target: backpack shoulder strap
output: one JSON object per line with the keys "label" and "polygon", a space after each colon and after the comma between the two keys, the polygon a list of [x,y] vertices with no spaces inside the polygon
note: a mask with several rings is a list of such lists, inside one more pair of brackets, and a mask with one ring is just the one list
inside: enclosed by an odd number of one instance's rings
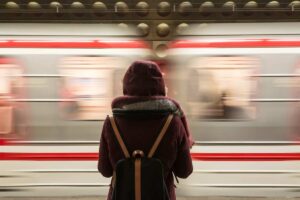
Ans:
{"label": "backpack shoulder strap", "polygon": [[166,132],[173,118],[173,114],[170,114],[167,119],[157,138],[154,143],[148,154],[148,158],[151,158],[154,154],[157,148]]}
{"label": "backpack shoulder strap", "polygon": [[114,117],[109,117],[110,121],[111,124],[115,135],[120,146],[126,158],[130,158],[130,155],[124,143],[124,141],[123,141],[119,131],[116,124]]}

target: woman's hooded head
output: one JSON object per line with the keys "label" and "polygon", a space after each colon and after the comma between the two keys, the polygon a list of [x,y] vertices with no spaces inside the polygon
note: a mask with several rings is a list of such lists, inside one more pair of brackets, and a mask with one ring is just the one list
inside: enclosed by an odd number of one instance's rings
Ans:
{"label": "woman's hooded head", "polygon": [[179,104],[174,100],[166,96],[165,85],[163,77],[161,72],[157,64],[153,62],[147,61],[134,61],[129,68],[125,74],[123,81],[123,92],[124,96],[116,97],[112,102],[112,109],[114,113],[121,110],[125,111],[140,110],[167,110],[172,112],[176,115],[179,116],[182,122],[188,138],[190,147],[195,143],[190,133],[187,123],[186,118]]}
{"label": "woman's hooded head", "polygon": [[153,62],[147,61],[135,61],[135,62],[131,64],[124,77],[123,82],[123,93],[124,95],[135,96],[165,96],[166,94],[165,89],[165,85],[162,74],[157,64]]}

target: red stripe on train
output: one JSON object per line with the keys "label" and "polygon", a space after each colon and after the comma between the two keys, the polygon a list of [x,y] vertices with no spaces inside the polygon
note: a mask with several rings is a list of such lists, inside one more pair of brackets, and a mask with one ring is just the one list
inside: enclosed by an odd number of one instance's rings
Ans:
{"label": "red stripe on train", "polygon": [[230,40],[216,40],[212,41],[208,40],[179,40],[172,42],[169,46],[169,48],[246,48],[265,47],[300,47],[300,40],[287,40],[265,39],[248,39],[242,40],[236,39],[232,39]]}
{"label": "red stripe on train", "polygon": [[[277,161],[300,160],[300,153],[191,153],[192,159],[195,161]],[[98,160],[98,153],[0,153],[0,160],[21,160],[26,161],[24,160],[31,161],[93,161]]]}
{"label": "red stripe on train", "polygon": [[0,40],[0,48],[150,48],[147,44],[142,41],[133,40],[131,41],[107,41],[103,40],[103,41],[99,40],[83,41],[43,41],[44,40],[31,41],[21,40],[23,41],[13,40]]}

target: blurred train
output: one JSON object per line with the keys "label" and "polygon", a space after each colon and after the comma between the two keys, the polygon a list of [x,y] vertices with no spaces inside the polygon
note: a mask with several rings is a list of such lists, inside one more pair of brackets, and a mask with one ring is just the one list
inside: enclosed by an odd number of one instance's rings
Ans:
{"label": "blurred train", "polygon": [[94,140],[98,138],[99,130],[98,121],[103,119],[110,111],[110,103],[112,98],[121,94],[121,80],[124,72],[131,62],[138,59],[150,59],[151,51],[145,42],[138,39],[137,34],[128,27],[121,27],[117,25],[93,24],[1,24],[0,37],[0,100],[3,104],[0,108],[2,119],[0,125],[1,138],[36,140]]}
{"label": "blurred train", "polygon": [[300,60],[299,53],[300,41],[298,23],[261,23],[225,24],[195,24],[181,34],[185,35],[173,42],[170,47],[169,58],[172,69],[169,77],[176,85],[169,95],[183,103],[186,111],[193,120],[192,129],[197,140],[206,141],[239,141],[243,142],[256,141],[295,141],[299,136],[300,111],[299,102],[300,93],[299,86]]}
{"label": "blurred train", "polygon": [[[163,70],[168,89],[168,95],[179,101],[188,116],[191,130],[197,144],[191,149],[195,167],[193,175],[178,186],[178,195],[188,196],[299,196],[300,180],[297,176],[300,165],[299,131],[300,107],[299,79],[300,73],[300,23],[227,23],[222,24],[193,24],[175,40],[170,43]],[[109,181],[98,174],[96,168],[96,162],[102,123],[105,116],[110,113],[110,102],[116,96],[121,95],[121,80],[126,69],[134,59],[152,59],[152,53],[146,43],[138,39],[135,33],[116,25],[88,24],[1,24],[0,37],[0,133],[2,140],[0,155],[0,176],[6,179],[0,182],[0,196],[52,196],[105,195]]]}

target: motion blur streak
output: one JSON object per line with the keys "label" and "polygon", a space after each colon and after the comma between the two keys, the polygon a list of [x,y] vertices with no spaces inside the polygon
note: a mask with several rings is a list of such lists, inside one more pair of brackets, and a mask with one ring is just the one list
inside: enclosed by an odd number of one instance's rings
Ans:
{"label": "motion blur streak", "polygon": [[[296,160],[300,160],[300,153],[192,153],[191,156],[194,161],[283,161]],[[99,155],[96,153],[0,153],[0,160],[15,160],[48,161],[78,161],[82,160],[89,161],[97,161]]]}
{"label": "motion blur streak", "polygon": [[[190,128],[197,145],[191,149],[194,167],[194,174],[186,180],[181,180],[176,192],[182,196],[300,196],[300,181],[299,177],[300,161],[300,81],[300,23],[260,23],[228,24],[190,24],[183,35],[170,43],[165,60],[158,60],[167,85],[168,96],[179,101],[188,118]],[[122,94],[122,78],[128,66],[134,61],[140,59],[155,59],[148,44],[138,38],[136,33],[129,28],[123,28],[116,25],[94,24],[15,24],[17,31],[2,23],[0,33],[0,196],[66,196],[105,195],[110,181],[97,173],[98,146],[103,121],[110,112],[110,103],[113,98]]]}

